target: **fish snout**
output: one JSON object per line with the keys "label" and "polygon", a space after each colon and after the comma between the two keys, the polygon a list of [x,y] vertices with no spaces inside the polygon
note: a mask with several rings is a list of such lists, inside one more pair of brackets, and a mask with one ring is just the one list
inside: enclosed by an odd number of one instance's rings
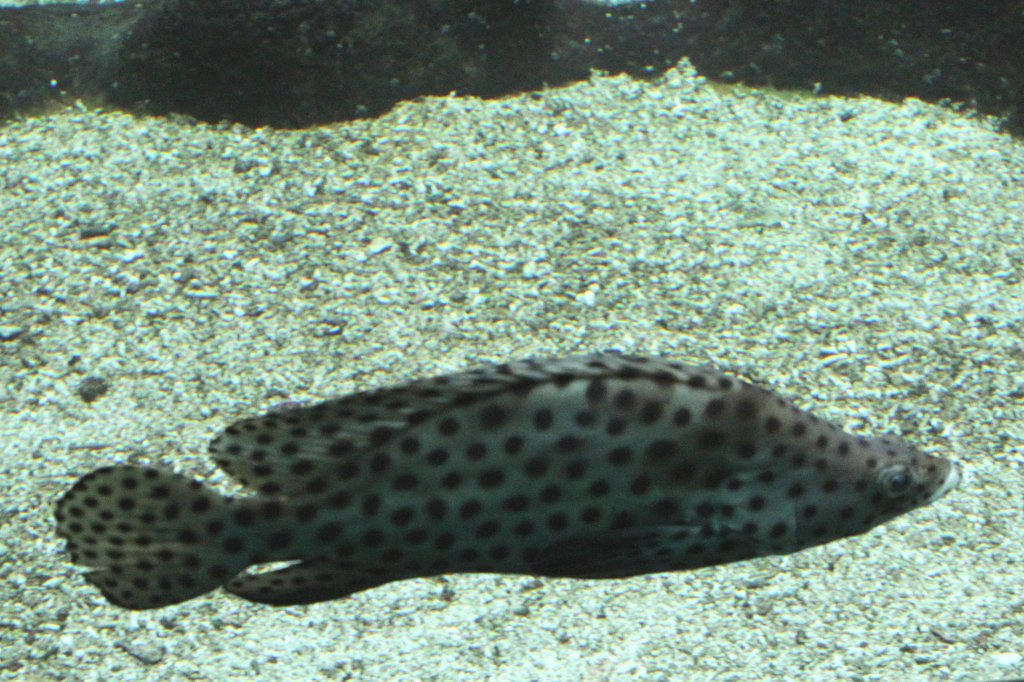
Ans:
{"label": "fish snout", "polygon": [[955,462],[949,461],[949,470],[945,478],[935,491],[926,499],[929,504],[942,497],[950,491],[957,487],[960,482],[962,474],[959,465]]}

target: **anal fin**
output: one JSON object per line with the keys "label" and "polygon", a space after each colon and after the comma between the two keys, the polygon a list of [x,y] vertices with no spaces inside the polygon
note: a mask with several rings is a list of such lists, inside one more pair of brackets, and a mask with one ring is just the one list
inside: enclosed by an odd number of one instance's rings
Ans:
{"label": "anal fin", "polygon": [[297,563],[275,570],[256,573],[244,573],[236,577],[225,586],[226,590],[246,600],[276,606],[309,604],[341,598],[363,590],[378,586],[397,578],[389,575],[370,575],[367,571],[355,568],[350,563],[327,559],[317,559]]}

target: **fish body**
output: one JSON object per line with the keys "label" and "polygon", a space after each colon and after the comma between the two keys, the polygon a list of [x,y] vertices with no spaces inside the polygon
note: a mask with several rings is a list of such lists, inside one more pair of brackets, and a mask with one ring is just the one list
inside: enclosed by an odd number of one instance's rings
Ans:
{"label": "fish body", "polygon": [[[582,578],[610,578],[689,569],[793,551],[859,533],[944,495],[960,481],[958,466],[887,438],[856,437],[803,411],[781,396],[717,371],[656,358],[603,354],[548,360],[523,360],[369,391],[238,421],[214,439],[209,449],[216,463],[255,494],[228,498],[187,477],[155,468],[115,465],[82,477],[57,505],[58,528],[74,561],[94,569],[86,575],[114,604],[139,610],[177,603],[220,587],[248,600],[281,606],[330,600],[394,580],[456,572],[494,572]],[[276,561],[294,562],[274,571],[246,572],[249,567]]]}

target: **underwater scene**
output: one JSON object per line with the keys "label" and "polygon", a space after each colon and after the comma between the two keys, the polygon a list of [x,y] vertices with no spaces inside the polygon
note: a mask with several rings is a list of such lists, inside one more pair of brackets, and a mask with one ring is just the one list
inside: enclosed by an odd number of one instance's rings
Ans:
{"label": "underwater scene", "polygon": [[536,681],[815,680],[1012,682],[1024,672],[1024,2],[885,4],[867,10],[836,1],[595,3],[578,0],[153,0],[65,4],[5,2],[0,21],[0,680],[239,680]]}

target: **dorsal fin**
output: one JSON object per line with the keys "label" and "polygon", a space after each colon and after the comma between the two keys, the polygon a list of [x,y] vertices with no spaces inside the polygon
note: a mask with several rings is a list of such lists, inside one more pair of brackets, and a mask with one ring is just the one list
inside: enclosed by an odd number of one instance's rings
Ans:
{"label": "dorsal fin", "polygon": [[379,449],[397,439],[404,429],[457,408],[462,408],[506,392],[528,392],[539,384],[605,376],[630,378],[645,376],[664,381],[684,381],[699,370],[681,364],[615,354],[596,354],[552,360],[529,359],[507,364],[493,365],[449,375],[422,379],[398,386],[361,392],[325,402],[274,412],[234,423],[211,442],[210,451],[217,463],[240,483],[251,486],[268,495],[300,496],[321,494],[326,489],[327,481],[354,480]]}

